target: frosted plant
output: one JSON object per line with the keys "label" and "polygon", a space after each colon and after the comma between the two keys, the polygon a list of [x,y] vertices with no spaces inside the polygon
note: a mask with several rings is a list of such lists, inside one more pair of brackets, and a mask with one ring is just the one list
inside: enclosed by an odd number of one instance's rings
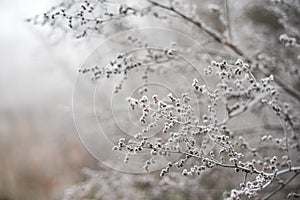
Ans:
{"label": "frosted plant", "polygon": [[[212,5],[206,2],[201,5],[197,2],[165,1],[144,0],[138,3],[131,1],[120,3],[113,1],[66,1],[52,8],[47,12],[29,20],[36,24],[49,25],[53,28],[74,34],[77,39],[96,34],[103,36],[134,26],[134,19],[143,20],[153,19],[166,26],[183,30],[191,35],[196,35],[207,42],[207,53],[211,62],[210,66],[204,65],[205,55],[197,56],[193,48],[174,44],[156,48],[149,42],[132,35],[128,36],[126,40],[139,47],[142,53],[138,55],[120,52],[104,67],[99,65],[82,67],[78,72],[89,75],[93,82],[121,78],[114,90],[115,95],[123,90],[130,74],[136,71],[145,83],[137,95],[126,98],[130,112],[139,116],[139,122],[142,126],[140,130],[135,130],[134,136],[127,135],[118,139],[112,150],[125,153],[124,162],[130,164],[131,160],[139,156],[148,158],[144,164],[144,172],[152,171],[152,166],[163,158],[169,160],[160,171],[160,179],[151,178],[152,173],[146,176],[150,192],[155,186],[155,182],[165,183],[178,191],[183,187],[182,183],[188,184],[187,179],[192,179],[196,177],[209,179],[216,184],[221,179],[230,176],[237,177],[224,188],[223,199],[240,199],[245,198],[268,199],[277,195],[281,198],[299,198],[299,180],[296,184],[296,191],[288,187],[300,174],[299,155],[300,146],[299,139],[299,27],[299,2],[290,0],[246,2],[251,6],[264,12],[271,13],[275,24],[270,23],[266,25],[268,34],[260,33],[261,27],[251,26],[244,35],[240,30],[244,23],[229,19],[230,10],[234,10],[233,15],[247,15],[242,11],[238,11],[239,3],[226,1]],[[189,84],[183,85],[173,80],[172,88],[183,91],[180,96],[172,92],[164,96],[159,95],[148,87],[152,74],[161,73],[162,64],[179,69],[181,74],[194,74],[184,69],[184,62],[180,59],[184,53],[191,55],[193,60],[198,62],[202,73],[206,78],[207,83],[194,77],[188,80]],[[90,171],[88,180],[66,191],[66,199],[88,198],[90,194],[96,199],[105,198],[104,191],[119,190],[123,198],[137,198],[130,195],[140,193],[134,186],[128,187],[133,191],[128,195],[118,184],[115,188],[116,175],[106,178],[104,170],[98,172]],[[123,175],[119,185],[134,184],[138,179]],[[193,187],[184,188],[185,194],[202,185],[193,181]],[[158,135],[153,137],[150,132],[163,124]],[[163,198],[164,188],[160,187],[155,198]],[[248,33],[251,37],[250,42],[242,40]],[[175,177],[177,183],[170,183],[170,177]],[[282,26],[275,30],[268,26]],[[120,198],[119,196],[106,196],[113,199]],[[245,127],[246,122],[252,123],[250,127]],[[81,191],[87,187],[88,193]],[[208,17],[201,13],[210,13]],[[220,177],[213,177],[217,173]],[[105,185],[106,180],[110,186]]]}
{"label": "frosted plant", "polygon": [[[168,156],[171,154],[180,154],[183,156],[178,159],[168,163],[166,167],[161,170],[160,176],[165,176],[173,167],[182,168],[182,175],[187,176],[200,175],[203,171],[218,167],[230,168],[237,173],[242,172],[245,176],[244,181],[240,184],[240,188],[232,190],[229,198],[236,199],[246,196],[250,198],[258,196],[259,192],[278,179],[284,174],[291,173],[293,178],[300,173],[297,166],[293,167],[291,158],[295,157],[295,153],[299,151],[299,141],[290,128],[293,127],[293,121],[294,117],[288,108],[288,105],[282,105],[278,99],[278,92],[276,88],[272,83],[274,79],[272,75],[257,81],[249,69],[249,66],[241,60],[237,60],[235,64],[229,64],[225,61],[219,62],[214,62],[205,70],[208,75],[213,74],[217,76],[220,80],[214,89],[204,85],[199,85],[195,78],[191,84],[195,91],[207,96],[208,99],[207,114],[203,114],[200,119],[195,118],[192,106],[189,105],[190,98],[187,93],[182,94],[182,98],[177,98],[170,94],[168,95],[169,101],[163,101],[154,95],[151,100],[145,95],[141,99],[137,99],[130,97],[127,99],[132,109],[139,107],[143,111],[140,120],[144,123],[148,117],[150,121],[145,132],[138,132],[134,138],[130,138],[127,142],[125,138],[120,139],[118,145],[114,147],[114,150],[127,151],[126,163],[131,156],[141,153],[148,152],[153,155],[152,160],[155,160],[156,155]],[[261,135],[261,144],[257,145],[253,144],[243,137],[230,130],[227,124],[230,120],[255,107],[258,104],[268,106],[273,110],[274,114],[278,116],[284,128],[284,135],[278,136],[275,140],[272,135]],[[160,119],[166,124],[162,130],[164,134],[163,138],[148,138],[147,133]],[[279,151],[270,157],[270,155],[265,156],[260,151],[274,141]],[[218,117],[218,108],[222,103],[226,109],[226,116],[223,120]],[[216,146],[207,153],[203,148],[207,140],[211,140]],[[144,167],[147,171],[151,166],[152,162],[147,160]],[[279,161],[277,156],[283,154],[282,158]],[[254,133],[258,138],[260,134]],[[191,165],[185,163],[198,163]],[[200,139],[202,135],[205,139]],[[258,139],[255,143],[260,143]]]}

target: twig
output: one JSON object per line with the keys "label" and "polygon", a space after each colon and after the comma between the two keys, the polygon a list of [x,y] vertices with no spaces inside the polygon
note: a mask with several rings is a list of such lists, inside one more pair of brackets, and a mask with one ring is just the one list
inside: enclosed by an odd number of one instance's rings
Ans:
{"label": "twig", "polygon": [[245,187],[246,184],[248,173],[245,173],[243,184]]}
{"label": "twig", "polygon": [[228,4],[228,0],[226,0],[224,1],[225,7],[224,5],[225,9],[225,12],[227,24],[228,38],[230,42],[232,39],[231,27],[230,22],[229,9]]}
{"label": "twig", "polygon": [[289,151],[289,147],[288,134],[287,130],[286,125],[281,118],[279,118],[281,125],[282,125],[285,139],[285,146],[288,159],[290,159]]}
{"label": "twig", "polygon": [[273,196],[275,194],[283,188],[298,175],[299,175],[300,172],[298,171],[290,177],[283,183],[273,191],[265,197],[264,196],[263,200],[266,200]]}
{"label": "twig", "polygon": [[[282,82],[280,78],[274,77],[274,81],[282,88],[293,97],[299,101],[300,101],[300,93],[296,90],[283,82]],[[268,71],[264,71],[266,70],[262,69],[266,67],[266,65],[264,65],[258,68],[265,76],[269,76],[271,73]],[[250,64],[255,62],[253,62],[253,61],[249,59],[250,60],[248,60]]]}
{"label": "twig", "polygon": [[[237,168],[247,173],[253,173],[268,176],[277,176],[292,172],[293,172],[298,175],[300,172],[300,166],[294,167],[289,168],[278,171],[273,172],[275,173],[270,173],[258,170],[255,168],[250,168],[236,164],[230,164],[222,163],[216,160],[209,158],[193,154],[192,154],[188,152],[177,150],[179,151],[166,150],[160,149],[163,151],[167,153],[171,153],[180,154],[199,159],[205,159],[209,162],[217,166],[228,168]],[[144,147],[142,148],[148,149],[152,149],[154,148],[142,146]]]}
{"label": "twig", "polygon": [[151,0],[146,0],[150,3],[162,9],[164,9],[174,13],[178,15],[187,21],[193,24],[202,30],[209,35],[215,40],[220,43],[223,44],[231,49],[240,56],[244,57],[244,55],[242,51],[236,46],[224,38],[216,32],[209,28],[209,26],[205,25],[203,22],[197,21],[190,17],[185,15],[171,6],[166,6],[158,3]]}
{"label": "twig", "polygon": [[[164,9],[174,13],[191,23],[205,32],[210,36],[216,41],[224,45],[232,50],[238,55],[244,58],[247,63],[252,64],[255,62],[252,60],[244,54],[242,50],[241,50],[235,45],[231,42],[227,40],[217,33],[215,32],[202,22],[194,20],[194,19],[182,13],[171,6],[166,6],[151,0],[147,0],[149,3],[162,9]],[[275,78],[275,82],[293,97],[300,101],[300,93],[298,92],[294,89],[277,78]],[[261,69],[260,67],[259,69],[264,75],[268,76],[270,74]]]}

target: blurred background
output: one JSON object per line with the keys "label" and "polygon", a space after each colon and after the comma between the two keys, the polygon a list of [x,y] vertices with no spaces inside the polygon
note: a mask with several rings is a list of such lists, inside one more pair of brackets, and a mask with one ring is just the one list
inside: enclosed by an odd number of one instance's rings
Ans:
{"label": "blurred background", "polygon": [[0,5],[0,82],[0,200],[25,199],[49,199],[58,198],[63,194],[63,189],[77,180],[79,170],[84,166],[93,166],[96,162],[83,148],[78,138],[74,125],[71,109],[71,102],[73,86],[77,73],[76,69],[82,61],[88,54],[85,44],[80,44],[73,40],[59,36],[54,36],[49,31],[25,22],[26,18],[31,17],[38,13],[43,13],[57,2],[50,0],[34,1],[11,0],[1,0]]}

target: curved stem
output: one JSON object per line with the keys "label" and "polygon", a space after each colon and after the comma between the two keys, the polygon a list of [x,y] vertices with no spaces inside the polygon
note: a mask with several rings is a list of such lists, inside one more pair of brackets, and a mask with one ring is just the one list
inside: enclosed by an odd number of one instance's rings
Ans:
{"label": "curved stem", "polygon": [[295,172],[292,176],[291,176],[283,183],[273,191],[265,197],[264,196],[263,200],[266,200],[273,196],[275,194],[283,188],[296,177],[300,174],[300,171]]}
{"label": "curved stem", "polygon": [[[206,25],[202,22],[198,21],[182,13],[171,6],[166,6],[151,0],[146,0],[154,6],[156,6],[162,9],[164,9],[174,13],[182,18],[187,21],[193,24],[197,27],[202,30],[206,33],[216,41],[224,45],[229,48],[238,55],[242,57],[247,62],[250,64],[254,64],[254,60],[253,60],[246,56],[244,52],[231,42],[226,39],[216,32],[209,28],[210,27]],[[299,101],[300,101],[300,93],[296,90],[280,80],[279,78],[275,78],[275,82],[293,97]],[[259,69],[264,75],[268,76],[269,74],[270,73],[264,71],[263,69],[259,68]]]}
{"label": "curved stem", "polygon": [[244,57],[244,53],[236,46],[232,43],[227,40],[216,32],[209,28],[209,26],[205,25],[203,22],[197,21],[190,17],[182,13],[171,6],[166,6],[159,3],[155,2],[151,0],[146,0],[153,5],[158,7],[172,12],[176,14],[184,19],[189,22],[193,24],[202,30],[210,36],[216,41],[223,44],[228,47],[240,56]]}

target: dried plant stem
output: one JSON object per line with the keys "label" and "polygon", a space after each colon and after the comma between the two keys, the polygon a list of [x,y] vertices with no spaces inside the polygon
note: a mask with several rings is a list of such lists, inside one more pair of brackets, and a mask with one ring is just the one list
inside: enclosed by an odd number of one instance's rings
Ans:
{"label": "dried plant stem", "polygon": [[[255,62],[252,60],[244,54],[242,50],[241,50],[234,44],[221,36],[221,35],[214,31],[208,26],[203,23],[204,22],[197,21],[191,17],[190,17],[175,9],[174,7],[170,6],[166,6],[151,0],[147,0],[149,3],[162,9],[164,9],[174,13],[182,18],[187,21],[193,24],[197,27],[204,31],[206,33],[216,41],[224,45],[232,50],[238,55],[244,58],[247,62],[251,63],[250,64]],[[287,92],[290,94],[299,101],[300,101],[300,94],[294,89],[285,83],[280,80],[279,78],[275,78],[275,82],[280,86]],[[266,72],[260,68],[259,69],[264,75],[268,75],[270,74]]]}
{"label": "dried plant stem", "polygon": [[298,171],[294,171],[296,172],[291,176],[283,183],[273,191],[265,197],[264,196],[263,200],[267,200],[268,199],[274,195],[279,191],[282,189],[290,182],[296,177],[300,174],[300,173],[299,169]]}

